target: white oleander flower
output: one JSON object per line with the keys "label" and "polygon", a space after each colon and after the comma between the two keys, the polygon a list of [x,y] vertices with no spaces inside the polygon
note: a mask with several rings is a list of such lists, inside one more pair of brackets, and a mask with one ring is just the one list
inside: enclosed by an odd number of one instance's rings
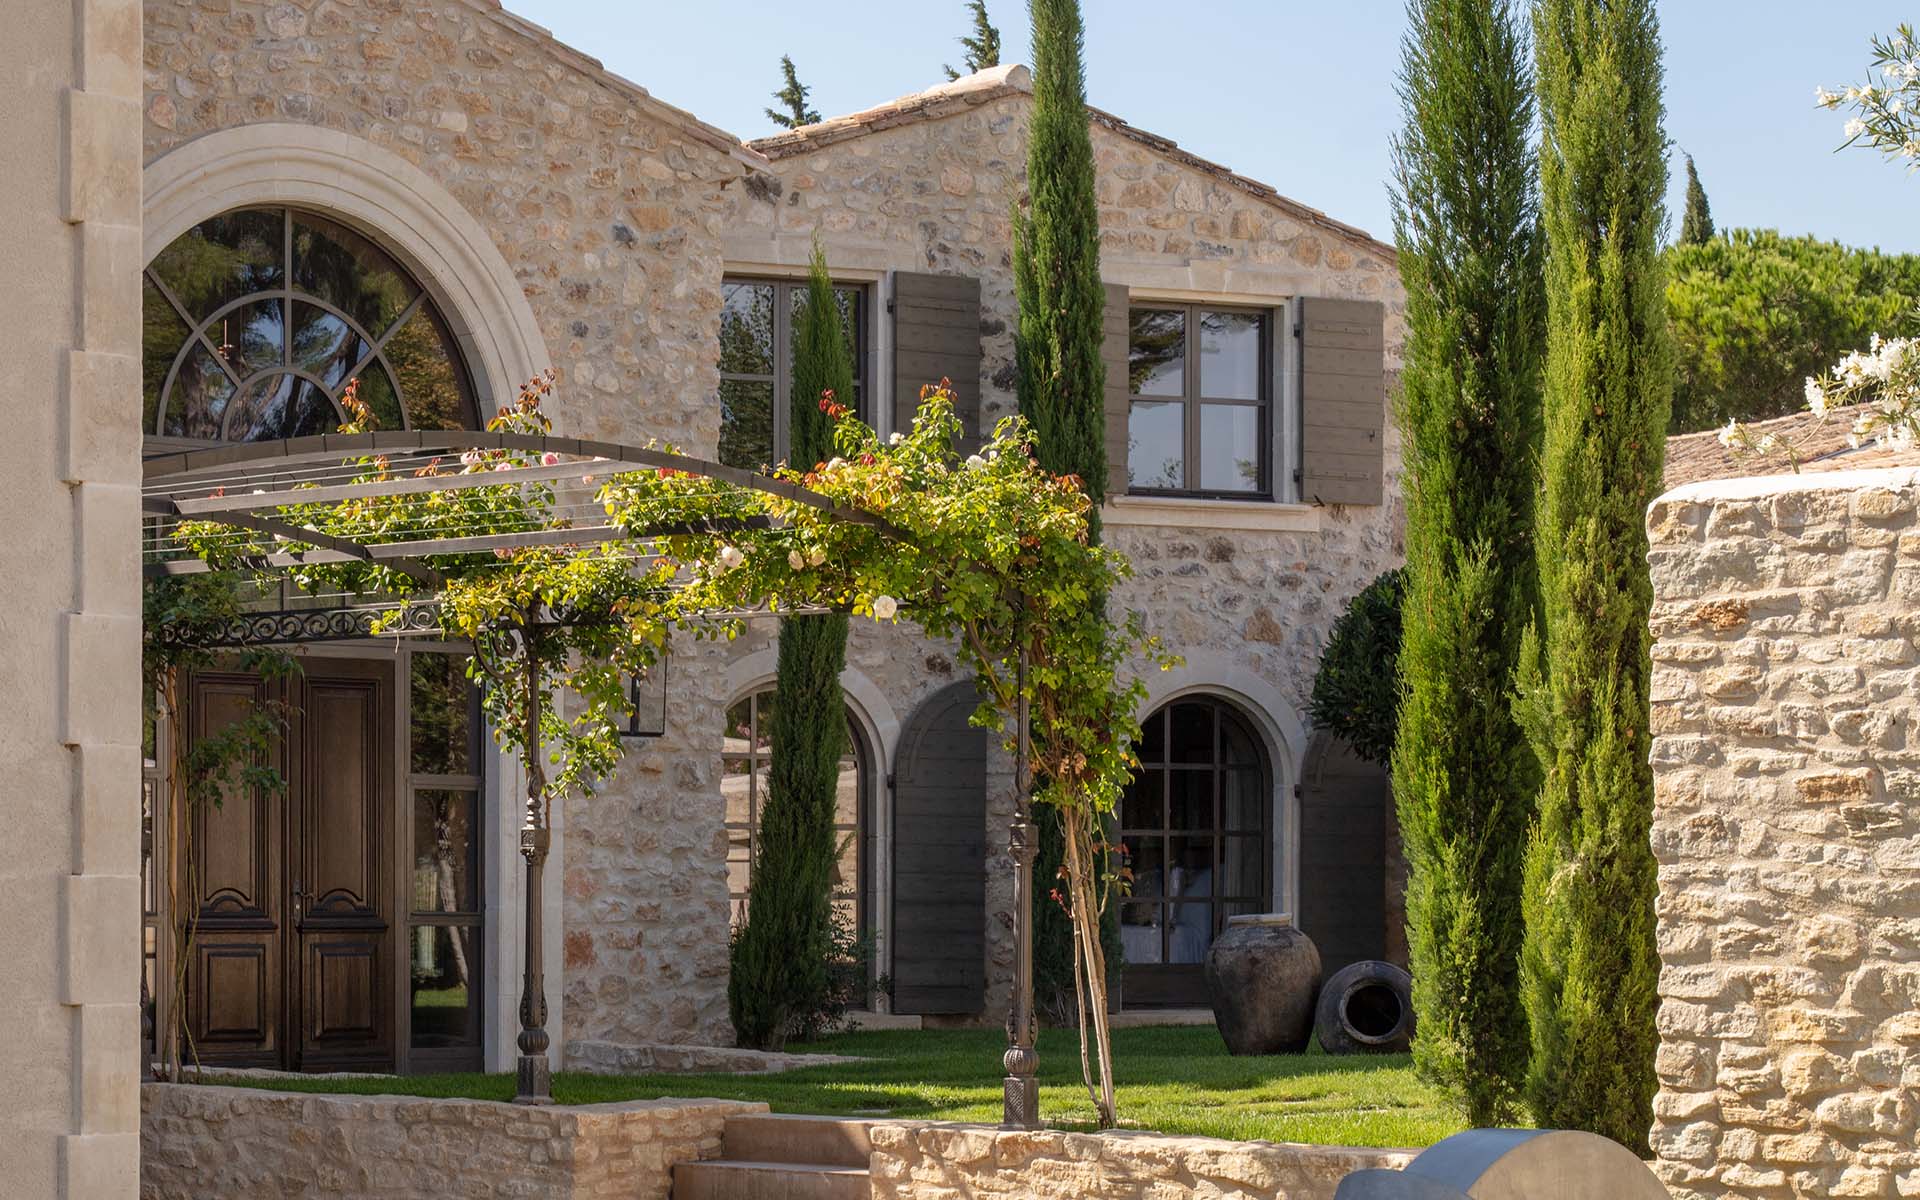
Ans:
{"label": "white oleander flower", "polygon": [[736,547],[729,545],[721,548],[718,555],[718,560],[723,567],[730,570],[741,566],[744,561],[744,554]]}
{"label": "white oleander flower", "polygon": [[1840,96],[1819,85],[1816,89],[1816,104],[1821,107],[1831,108],[1839,102]]}
{"label": "white oleander flower", "polygon": [[1740,441],[1740,427],[1737,420],[1730,420],[1727,425],[1719,431],[1717,437],[1720,444],[1727,449],[1735,449]]}
{"label": "white oleander flower", "polygon": [[1817,415],[1825,416],[1828,410],[1828,399],[1821,382],[1818,378],[1810,376],[1805,379],[1805,395],[1808,408]]}
{"label": "white oleander flower", "polygon": [[872,606],[872,612],[875,619],[884,621],[893,619],[898,611],[898,602],[890,596],[882,594],[874,599]]}
{"label": "white oleander flower", "polygon": [[1866,123],[1860,119],[1856,118],[1848,121],[1844,128],[1844,135],[1850,139],[1863,135],[1867,129]]}
{"label": "white oleander flower", "polygon": [[797,549],[789,551],[788,560],[790,568],[795,571],[800,571],[806,567],[806,557]]}

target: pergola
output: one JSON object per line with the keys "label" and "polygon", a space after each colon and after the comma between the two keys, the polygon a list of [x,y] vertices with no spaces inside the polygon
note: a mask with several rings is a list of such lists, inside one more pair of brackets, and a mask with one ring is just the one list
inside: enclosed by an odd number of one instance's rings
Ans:
{"label": "pergola", "polygon": [[[448,563],[497,558],[527,547],[619,552],[639,567],[659,557],[662,540],[676,535],[717,534],[771,526],[773,518],[702,513],[695,502],[642,529],[617,524],[596,499],[598,483],[633,471],[699,476],[815,509],[832,521],[865,525],[897,539],[907,536],[880,516],[844,505],[788,481],[651,447],[555,436],[471,430],[406,430],[322,435],[161,453],[144,460],[142,570],[148,579],[230,569],[233,562],[264,586],[260,599],[218,631],[150,631],[163,643],[187,637],[202,648],[284,645],[388,636],[440,636],[435,593]],[[1014,897],[1016,970],[1004,1062],[1004,1124],[1021,1129],[1038,1126],[1037,1055],[1034,1048],[1031,905],[1035,850],[1029,775],[1029,723],[1024,697],[1016,716],[1016,806],[1009,839],[1016,866]],[[452,533],[442,528],[387,530],[378,541],[344,538],[289,515],[395,497],[458,493],[535,484],[553,491],[545,517],[523,527]],[[551,1104],[544,988],[542,875],[551,839],[538,789],[530,780],[519,846],[526,863],[525,950],[516,1104]],[[384,566],[416,585],[406,597],[305,593],[292,580],[302,567],[356,562]],[[184,520],[218,525],[221,566],[210,563],[173,532]],[[557,623],[605,620],[599,613],[547,611],[539,619]],[[770,615],[758,610],[704,613],[720,621]],[[369,478],[368,461],[380,462],[378,478]],[[1023,698],[1026,666],[1024,649],[1019,662]],[[781,608],[781,616],[821,610]]]}

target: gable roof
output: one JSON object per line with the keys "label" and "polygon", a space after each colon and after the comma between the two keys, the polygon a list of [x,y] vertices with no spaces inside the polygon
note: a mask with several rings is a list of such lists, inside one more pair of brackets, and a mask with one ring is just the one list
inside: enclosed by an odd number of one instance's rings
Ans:
{"label": "gable roof", "polygon": [[[1032,76],[1027,66],[1016,64],[993,67],[870,108],[750,141],[747,145],[774,162],[903,125],[944,118],[1011,96],[1032,96]],[[1116,115],[1088,105],[1092,124],[1142,145],[1175,162],[1212,177],[1275,208],[1297,221],[1358,243],[1392,261],[1397,255],[1396,248],[1359,228],[1336,220],[1323,212],[1282,195],[1273,186],[1238,174],[1225,166],[1186,151],[1174,141],[1138,128]]]}
{"label": "gable roof", "polygon": [[1920,447],[1892,448],[1883,441],[1863,442],[1858,448],[1849,445],[1849,436],[1860,407],[1834,408],[1824,419],[1809,411],[1746,425],[1755,438],[1770,434],[1793,445],[1793,457],[1781,450],[1772,453],[1736,452],[1720,443],[1717,429],[1668,437],[1663,485],[1666,490],[1702,481],[1793,472],[1795,457],[1801,473],[1920,465]]}

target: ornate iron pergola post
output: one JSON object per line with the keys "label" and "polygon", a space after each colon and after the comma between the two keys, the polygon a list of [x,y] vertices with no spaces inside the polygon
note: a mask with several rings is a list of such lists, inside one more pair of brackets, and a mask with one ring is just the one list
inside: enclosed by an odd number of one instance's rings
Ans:
{"label": "ornate iron pergola post", "polygon": [[526,861],[525,932],[523,990],[519,1010],[521,1029],[518,1038],[517,1090],[512,1103],[526,1105],[552,1105],[550,1066],[546,1054],[550,1038],[545,1028],[548,1007],[544,993],[543,886],[544,867],[550,846],[550,832],[544,817],[545,776],[541,767],[540,706],[542,697],[538,659],[536,619],[531,615],[519,634],[527,680],[525,728],[527,775],[526,810],[520,834],[520,850]]}
{"label": "ornate iron pergola post", "polygon": [[1009,1044],[1004,1056],[1003,1128],[1030,1129],[1039,1127],[1036,1032],[1033,996],[1033,874],[1037,845],[1035,839],[1036,828],[1031,819],[1030,756],[1030,717],[1027,695],[1028,653],[1023,637],[1017,665],[1015,784],[1015,814],[1010,829],[1010,847],[1015,869],[1013,928],[1015,937],[1014,974],[1007,1030]]}

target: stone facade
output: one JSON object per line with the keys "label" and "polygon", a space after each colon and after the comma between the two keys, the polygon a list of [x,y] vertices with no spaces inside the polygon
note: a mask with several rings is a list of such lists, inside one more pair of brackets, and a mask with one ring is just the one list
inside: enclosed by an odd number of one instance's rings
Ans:
{"label": "stone facade", "polygon": [[1206,1197],[1221,1200],[1330,1200],[1341,1179],[1356,1169],[1404,1167],[1415,1156],[1412,1151],[1247,1142],[1123,1132],[1095,1134],[1005,1131],[988,1127],[933,1124],[876,1125],[870,1130],[872,1189],[874,1200],[971,1200],[988,1197],[1019,1197],[1028,1200],[1159,1200],[1166,1197]]}
{"label": "stone facade", "polygon": [[718,1157],[727,1116],[767,1109],[763,1104],[715,1100],[667,1100],[540,1108],[496,1102],[412,1097],[292,1094],[233,1087],[151,1084],[142,1085],[141,1194],[147,1200],[200,1200],[205,1197],[337,1197],[355,1200],[402,1200],[430,1196],[667,1199],[674,1162]]}
{"label": "stone facade", "polygon": [[1649,509],[1655,647],[1652,685],[1662,1000],[1654,1145],[1660,1172],[1677,1197],[1882,1197],[1919,1195],[1920,967],[1920,744],[1915,741],[1920,628],[1920,474],[1908,469],[1697,483],[1666,494]]}

